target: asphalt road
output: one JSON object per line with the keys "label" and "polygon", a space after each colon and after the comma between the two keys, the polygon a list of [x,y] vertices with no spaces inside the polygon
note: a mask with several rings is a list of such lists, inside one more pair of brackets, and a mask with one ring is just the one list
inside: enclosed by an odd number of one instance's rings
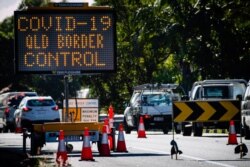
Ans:
{"label": "asphalt road", "polygon": [[[100,156],[95,144],[92,145],[92,150],[95,161],[80,161],[82,146],[82,142],[77,142],[71,143],[74,147],[73,152],[68,155],[68,165],[76,167],[81,166],[92,167],[96,166],[122,167],[134,166],[139,167],[153,167],[151,166],[160,167],[172,166],[179,167],[196,167],[200,166],[213,167],[249,167],[250,157],[249,153],[241,159],[239,154],[235,154],[234,151],[236,145],[227,145],[228,141],[228,137],[227,134],[206,134],[202,137],[184,137],[181,135],[175,135],[174,138],[183,154],[178,155],[178,159],[171,159],[170,151],[171,147],[170,143],[173,138],[171,134],[167,135],[163,135],[162,132],[146,132],[147,138],[137,138],[137,133],[133,132],[130,135],[125,134],[125,139],[128,153],[119,153],[111,152],[111,157],[104,157]],[[47,143],[42,151],[43,155],[28,158],[25,154],[22,153],[22,138],[21,134],[0,134],[0,151],[1,156],[6,153],[6,151],[2,152],[1,150],[9,150],[9,156],[15,156],[18,160],[23,159],[17,165],[22,166],[29,164],[40,166],[55,166],[56,164],[55,160],[58,144],[59,143]],[[7,166],[11,166],[7,163],[7,159],[11,161],[6,154],[7,158],[1,158],[1,167],[3,162],[6,162]],[[250,148],[250,140],[242,141],[246,144],[249,150]],[[236,138],[240,143],[240,137]],[[29,149],[29,144],[27,144],[27,148]],[[15,155],[12,154],[14,151]]]}

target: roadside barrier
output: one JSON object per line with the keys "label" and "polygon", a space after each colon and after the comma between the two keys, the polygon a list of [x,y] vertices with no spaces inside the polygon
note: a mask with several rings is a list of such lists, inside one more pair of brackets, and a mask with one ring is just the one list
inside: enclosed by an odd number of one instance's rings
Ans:
{"label": "roadside barrier", "polygon": [[137,131],[138,135],[138,138],[146,138],[145,127],[144,126],[143,117],[140,117],[139,127],[138,128],[138,133]]}
{"label": "roadside barrier", "polygon": [[124,134],[123,129],[124,131],[123,126],[124,125],[120,124],[119,127],[118,139],[116,152],[128,152],[126,146]]}
{"label": "roadside barrier", "polygon": [[84,132],[84,134],[83,145],[81,153],[81,160],[92,161],[96,161],[93,158],[93,156],[91,148],[90,139],[89,130],[86,126]]}
{"label": "roadside barrier", "polygon": [[235,129],[234,121],[232,120],[230,121],[229,132],[228,145],[237,145],[238,144],[237,139],[237,135]]}
{"label": "roadside barrier", "polygon": [[101,156],[110,156],[110,150],[108,140],[108,136],[106,128],[107,128],[105,125],[103,126],[102,135],[100,150],[99,151]]}
{"label": "roadside barrier", "polygon": [[67,154],[66,147],[64,139],[64,132],[65,131],[61,130],[59,132],[59,142],[57,154],[56,158],[56,162],[60,165],[61,163],[64,167],[65,166],[68,158]]}

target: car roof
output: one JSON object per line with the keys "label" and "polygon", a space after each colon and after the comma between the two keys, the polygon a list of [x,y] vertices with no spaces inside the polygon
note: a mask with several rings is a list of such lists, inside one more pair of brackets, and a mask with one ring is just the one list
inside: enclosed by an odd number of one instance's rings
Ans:
{"label": "car roof", "polygon": [[29,97],[31,96],[28,96],[24,97],[24,99],[29,100],[35,99],[33,100],[42,99],[52,99],[52,100],[54,99],[50,96],[35,96]]}

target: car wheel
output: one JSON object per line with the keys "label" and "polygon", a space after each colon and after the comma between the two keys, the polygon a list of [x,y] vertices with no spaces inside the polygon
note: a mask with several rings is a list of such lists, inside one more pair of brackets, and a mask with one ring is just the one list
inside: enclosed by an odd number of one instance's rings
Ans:
{"label": "car wheel", "polygon": [[245,139],[250,139],[250,131],[249,127],[245,126]]}
{"label": "car wheel", "polygon": [[168,128],[164,128],[163,131],[164,134],[168,134],[169,130]]}
{"label": "car wheel", "polygon": [[131,128],[128,127],[125,116],[124,119],[124,130],[126,134],[130,134],[131,132]]}
{"label": "car wheel", "polygon": [[198,123],[193,123],[193,130],[194,136],[198,136],[198,137],[202,136],[203,131],[203,127]]}
{"label": "car wheel", "polygon": [[192,132],[192,126],[184,126],[183,131],[183,136],[191,136]]}
{"label": "car wheel", "polygon": [[201,127],[195,127],[194,130],[194,136],[198,136],[198,137],[202,136],[203,130],[203,128]]}

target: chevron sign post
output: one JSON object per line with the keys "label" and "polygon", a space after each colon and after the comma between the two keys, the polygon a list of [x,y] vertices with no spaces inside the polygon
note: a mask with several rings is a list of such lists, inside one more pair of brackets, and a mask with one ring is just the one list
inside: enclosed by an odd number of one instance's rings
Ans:
{"label": "chevron sign post", "polygon": [[186,121],[201,122],[209,122],[216,121],[220,122],[233,120],[236,121],[240,121],[241,119],[240,109],[241,109],[240,101],[236,100],[221,100],[219,101],[181,101],[177,102],[177,101],[173,103],[173,118],[174,122],[182,122]]}

